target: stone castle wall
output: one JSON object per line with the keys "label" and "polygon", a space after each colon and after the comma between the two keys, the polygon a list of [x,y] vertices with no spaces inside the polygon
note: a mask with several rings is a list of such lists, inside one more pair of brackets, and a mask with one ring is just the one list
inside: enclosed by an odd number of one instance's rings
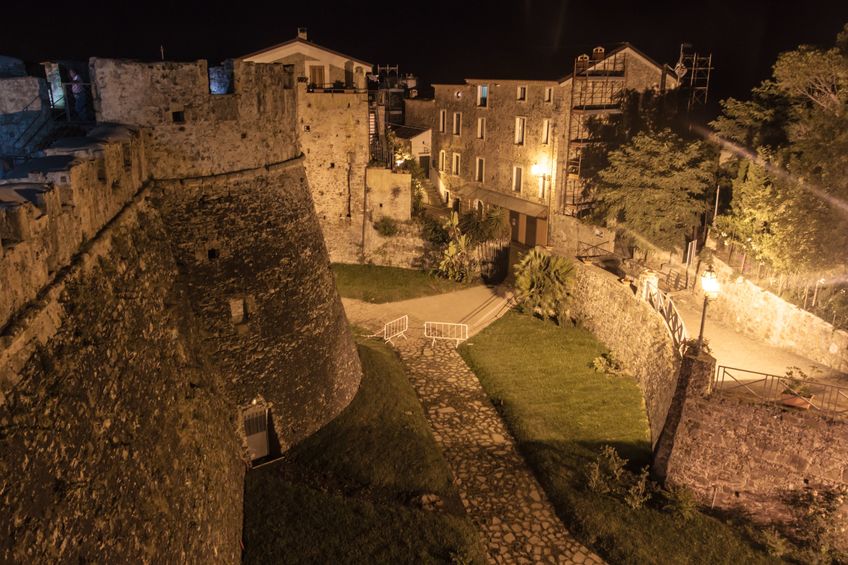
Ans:
{"label": "stone castle wall", "polygon": [[712,258],[717,277],[722,285],[719,297],[711,302],[709,315],[711,319],[719,320],[752,338],[786,350],[842,372],[848,372],[848,332],[840,330],[816,316],[786,301],[737,274],[727,265],[717,258]]}
{"label": "stone castle wall", "polygon": [[617,277],[595,266],[575,262],[575,274],[573,312],[582,324],[601,340],[636,378],[644,395],[652,440],[652,445],[656,445],[663,431],[676,388],[680,367],[680,361],[667,328],[660,315],[646,303],[638,298],[630,287],[618,281]]}
{"label": "stone castle wall", "polygon": [[12,316],[36,296],[61,268],[67,266],[79,247],[100,231],[123,207],[141,187],[143,178],[143,151],[139,135],[125,128],[104,128],[93,130],[90,138],[81,144],[79,140],[49,149],[46,157],[31,160],[11,173],[9,177],[0,182],[0,208],[0,289],[0,328],[10,321]]}
{"label": "stone castle wall", "polygon": [[[4,511],[0,517],[0,561],[237,562],[240,557],[242,482],[247,454],[241,435],[241,407],[258,398],[270,404],[276,453],[307,436],[339,413],[355,394],[362,371],[335,287],[302,160],[297,157],[293,96],[271,80],[275,67],[236,66],[236,95],[228,95],[237,113],[189,119],[203,105],[195,100],[204,73],[191,66],[92,60],[99,118],[123,120],[139,130],[112,128],[101,139],[65,140],[15,171],[15,185],[1,189],[2,282],[27,289],[3,305],[6,318],[0,337],[0,490]],[[239,90],[239,72],[266,78],[258,92]],[[265,138],[236,135],[266,121]],[[178,125],[152,119],[184,111],[185,122]],[[147,88],[141,99],[133,98],[132,83]],[[37,191],[21,190],[23,182],[36,183]]]}
{"label": "stone castle wall", "polygon": [[18,386],[4,389],[5,402],[0,408],[0,506],[0,562],[163,561],[235,562],[240,558],[241,484],[245,466],[234,423],[235,408],[222,392],[221,374],[209,364],[168,244],[168,235],[156,210],[143,195],[111,224],[48,289],[47,295],[3,336],[0,349],[5,368],[13,355],[17,368]]}
{"label": "stone castle wall", "polygon": [[331,259],[338,262],[360,262],[363,254],[363,241],[370,226],[366,219],[366,169],[369,159],[368,101],[366,93],[342,93],[308,92],[305,83],[297,83],[298,107],[297,126],[300,146],[305,158],[306,175],[312,188],[316,212],[320,220],[325,240]]}
{"label": "stone castle wall", "polygon": [[809,487],[823,489],[848,485],[848,423],[843,419],[833,419],[814,413],[717,394],[707,395],[714,367],[714,360],[698,362],[687,358],[687,363],[693,366],[689,381],[680,396],[679,414],[675,414],[676,427],[661,462],[668,483],[687,485],[707,505],[729,510],[741,509],[760,522],[785,521],[791,517],[791,509],[787,502],[787,495]]}
{"label": "stone castle wall", "polygon": [[158,179],[204,176],[257,167],[288,160],[298,155],[295,127],[295,90],[282,87],[287,81],[283,65],[234,62],[234,89],[232,94],[210,94],[207,61],[188,63],[158,62],[148,63],[92,58],[90,62],[95,110],[99,122],[112,122],[141,126],[151,176]]}
{"label": "stone castle wall", "polygon": [[[352,399],[358,387],[361,368],[329,265],[328,256],[315,215],[301,158],[290,163],[228,178],[216,178],[180,183],[159,183],[163,190],[162,209],[174,247],[175,256],[185,272],[193,305],[214,347],[213,362],[223,372],[231,398],[243,407],[259,396],[269,403],[276,436],[282,450],[306,437],[328,422]],[[233,319],[233,303],[244,315]]]}

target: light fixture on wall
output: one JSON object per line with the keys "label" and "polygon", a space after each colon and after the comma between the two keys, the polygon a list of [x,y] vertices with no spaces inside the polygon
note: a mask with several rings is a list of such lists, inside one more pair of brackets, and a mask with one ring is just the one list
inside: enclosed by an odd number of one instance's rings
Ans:
{"label": "light fixture on wall", "polygon": [[700,280],[702,289],[704,293],[704,300],[699,335],[697,343],[697,349],[696,353],[700,353],[703,343],[705,320],[708,302],[717,298],[720,292],[720,285],[712,266],[710,265],[701,276]]}

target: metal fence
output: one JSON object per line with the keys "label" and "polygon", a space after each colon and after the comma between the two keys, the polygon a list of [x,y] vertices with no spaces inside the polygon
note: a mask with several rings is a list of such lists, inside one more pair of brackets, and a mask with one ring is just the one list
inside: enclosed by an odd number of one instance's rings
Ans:
{"label": "metal fence", "polygon": [[399,337],[407,338],[405,334],[409,327],[408,316],[407,314],[385,324],[382,332],[382,336],[385,341],[393,344],[392,339]]}
{"label": "metal fence", "polygon": [[713,391],[730,395],[739,395],[761,401],[804,410],[812,410],[834,416],[848,416],[848,388],[817,381],[777,375],[724,366],[718,366],[714,377]]}
{"label": "metal fence", "polygon": [[645,301],[661,314],[675,346],[680,355],[684,356],[688,336],[683,319],[680,315],[670,296],[654,286],[650,284],[646,284],[644,295]]}
{"label": "metal fence", "polygon": [[425,338],[432,339],[432,344],[435,345],[436,340],[450,340],[455,341],[455,346],[468,339],[468,325],[460,323],[436,322],[424,322]]}

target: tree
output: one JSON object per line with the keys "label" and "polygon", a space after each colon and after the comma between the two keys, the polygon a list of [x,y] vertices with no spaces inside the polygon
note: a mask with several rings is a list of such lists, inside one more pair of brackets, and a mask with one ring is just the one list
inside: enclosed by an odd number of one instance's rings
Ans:
{"label": "tree", "polygon": [[551,255],[535,247],[527,253],[515,268],[515,279],[516,299],[521,308],[533,312],[538,313],[544,318],[555,317],[561,322],[562,315],[570,293],[570,288],[573,277],[573,267],[569,261],[560,256]]}
{"label": "tree", "polygon": [[[748,154],[738,155],[742,164],[734,186],[731,216],[721,221],[725,228],[737,234],[744,234],[753,220],[766,215],[772,218],[767,231],[756,231],[746,235],[758,256],[776,267],[790,271],[825,269],[845,264],[848,259],[848,161],[845,157],[848,153],[848,24],[831,49],[803,46],[780,55],[773,68],[773,78],[753,90],[751,101],[741,102],[731,99],[723,102],[724,112],[712,125],[720,135],[756,150],[759,157],[753,158]],[[767,179],[760,173],[768,170]]]}
{"label": "tree", "polygon": [[609,166],[599,172],[597,180],[599,211],[608,222],[622,223],[659,245],[668,248],[681,247],[701,224],[702,214],[707,210],[706,193],[715,183],[715,155],[701,142],[686,142],[667,128],[658,133],[640,133],[629,142],[609,155]]}

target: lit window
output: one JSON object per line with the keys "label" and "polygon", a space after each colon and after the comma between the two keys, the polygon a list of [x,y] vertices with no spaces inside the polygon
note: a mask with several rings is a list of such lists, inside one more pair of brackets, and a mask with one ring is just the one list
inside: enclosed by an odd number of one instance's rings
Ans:
{"label": "lit window", "polygon": [[515,166],[513,170],[513,191],[519,193],[520,193],[522,189],[523,175],[523,168],[519,166]]}
{"label": "lit window", "polygon": [[446,153],[443,149],[439,154],[439,171],[444,172],[446,169]]}
{"label": "lit window", "polygon": [[439,119],[439,132],[444,133],[446,129],[446,110],[440,110]]}
{"label": "lit window", "polygon": [[457,136],[461,135],[461,122],[462,114],[459,112],[454,112],[453,117],[453,126],[452,131],[453,135],[457,135]]}
{"label": "lit window", "polygon": [[454,175],[460,175],[461,161],[461,155],[458,153],[452,153],[452,162],[451,173]]}
{"label": "lit window", "polygon": [[527,87],[523,85],[517,87],[517,98],[515,98],[519,101],[526,101],[527,97]]}
{"label": "lit window", "polygon": [[477,121],[477,139],[485,139],[486,131],[486,117],[480,117]]}
{"label": "lit window", "polygon": [[544,101],[549,103],[553,101],[553,88],[551,87],[546,87],[545,90],[544,97]]}
{"label": "lit window", "polygon": [[486,108],[488,99],[488,85],[477,85],[477,106],[479,107]]}
{"label": "lit window", "polygon": [[476,160],[475,177],[475,181],[480,182],[484,182],[484,159],[479,157]]}
{"label": "lit window", "polygon": [[520,145],[524,145],[525,141],[526,117],[516,117],[515,126],[515,144]]}
{"label": "lit window", "polygon": [[544,119],[542,122],[542,130],[541,143],[547,145],[550,141],[550,119]]}

